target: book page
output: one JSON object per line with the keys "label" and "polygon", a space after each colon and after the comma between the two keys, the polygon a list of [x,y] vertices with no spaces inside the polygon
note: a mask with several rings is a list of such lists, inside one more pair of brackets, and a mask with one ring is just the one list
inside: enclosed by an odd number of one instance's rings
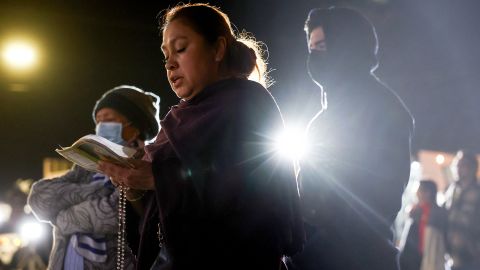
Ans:
{"label": "book page", "polygon": [[80,150],[91,156],[91,158],[96,160],[97,162],[101,160],[102,161],[106,161],[123,166],[130,167],[132,165],[128,162],[126,157],[119,156],[114,152],[110,149],[104,147],[104,146],[94,143],[90,141],[86,141],[76,145],[75,148]]}
{"label": "book page", "polygon": [[129,158],[133,157],[136,152],[136,150],[132,148],[126,147],[112,142],[100,136],[91,134],[83,137],[73,144],[72,146],[76,146],[77,144],[86,142],[88,141],[89,143],[98,145],[107,150],[112,154],[117,156],[121,158]]}
{"label": "book page", "polygon": [[97,167],[99,161],[105,161],[116,164],[120,166],[133,168],[133,166],[129,160],[136,153],[136,149],[126,147],[113,143],[102,137],[95,135],[87,135],[77,140],[72,146],[55,150],[61,155],[72,162],[90,171],[98,172]]}
{"label": "book page", "polygon": [[97,170],[97,165],[98,159],[96,160],[84,155],[84,153],[79,153],[76,149],[72,148],[66,148],[62,149],[58,149],[56,150],[57,152],[68,160],[79,166],[80,166],[90,171],[93,171],[101,173],[101,172]]}

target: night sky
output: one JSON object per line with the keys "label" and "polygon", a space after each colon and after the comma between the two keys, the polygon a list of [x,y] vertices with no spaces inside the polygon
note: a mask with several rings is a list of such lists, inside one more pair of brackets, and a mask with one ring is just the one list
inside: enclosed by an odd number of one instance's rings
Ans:
{"label": "night sky", "polygon": [[[166,7],[174,5],[175,1],[160,1],[143,5],[138,1],[55,1],[12,1],[0,0],[0,45],[16,36],[26,37],[36,45],[41,55],[38,68],[26,74],[12,74],[2,62],[0,69],[0,186],[4,186],[18,178],[40,178],[42,174],[42,158],[59,156],[53,151],[58,145],[67,146],[80,137],[94,131],[91,111],[96,100],[107,90],[121,84],[131,84],[161,96],[161,117],[178,101],[168,86],[162,61],[163,56],[160,50],[161,39],[158,33],[157,14]],[[480,8],[480,1],[472,0],[389,0],[314,1],[298,0],[227,0],[210,2],[226,12],[238,30],[245,29],[268,46],[270,74],[276,82],[270,89],[285,116],[287,124],[307,122],[317,109],[318,92],[306,75],[305,62],[307,54],[303,24],[310,8],[327,6],[331,4],[353,6],[364,12],[376,26],[380,44],[380,66],[376,74],[402,97],[416,119],[416,131],[413,144],[414,150],[425,149],[453,152],[461,148],[468,148],[480,154],[480,17],[477,13]],[[13,91],[20,85],[25,91]]]}

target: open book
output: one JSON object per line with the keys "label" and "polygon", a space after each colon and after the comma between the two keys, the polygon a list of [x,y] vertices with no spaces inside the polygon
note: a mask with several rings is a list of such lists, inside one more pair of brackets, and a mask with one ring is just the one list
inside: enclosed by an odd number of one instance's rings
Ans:
{"label": "open book", "polygon": [[99,161],[106,161],[126,167],[134,167],[129,160],[134,157],[137,151],[135,149],[116,144],[100,136],[91,134],[82,137],[75,142],[69,147],[61,147],[61,149],[56,149],[55,151],[70,161],[90,171],[101,172],[97,170],[97,165]]}

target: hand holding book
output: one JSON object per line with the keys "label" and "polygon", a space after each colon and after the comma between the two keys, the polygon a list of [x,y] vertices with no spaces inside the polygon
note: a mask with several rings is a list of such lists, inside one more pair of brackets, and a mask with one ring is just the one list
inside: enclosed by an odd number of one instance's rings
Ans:
{"label": "hand holding book", "polygon": [[126,167],[112,163],[107,161],[103,161],[99,162],[98,170],[110,177],[115,185],[121,185],[138,190],[152,190],[155,188],[154,181],[151,164],[150,162],[143,160],[130,160],[132,167]]}
{"label": "hand holding book", "polygon": [[105,174],[109,176],[115,185],[121,185],[140,190],[149,190],[154,189],[154,183],[151,168],[151,163],[140,159],[143,155],[143,151],[113,143],[103,137],[95,135],[87,135],[80,138],[69,147],[63,147],[55,151],[75,164],[88,170]]}
{"label": "hand holding book", "polygon": [[90,171],[101,172],[98,168],[98,164],[100,161],[104,161],[126,167],[132,168],[135,166],[131,161],[141,155],[136,149],[116,144],[100,136],[91,134],[82,137],[75,142],[69,147],[63,147],[60,149],[56,149],[56,152],[75,164],[84,168]]}

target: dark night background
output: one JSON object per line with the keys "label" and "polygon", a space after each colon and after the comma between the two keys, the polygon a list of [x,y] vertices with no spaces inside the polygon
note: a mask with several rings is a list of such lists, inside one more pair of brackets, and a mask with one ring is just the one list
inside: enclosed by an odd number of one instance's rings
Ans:
{"label": "dark night background", "polygon": [[[91,111],[96,100],[107,90],[121,84],[131,84],[161,96],[161,117],[177,100],[167,84],[160,48],[161,40],[158,34],[157,13],[166,7],[174,5],[174,1],[158,1],[151,3],[136,1],[40,1],[12,1],[0,0],[0,42],[2,46],[10,37],[21,34],[33,40],[41,54],[40,65],[28,74],[14,74],[2,65],[0,71],[0,186],[4,186],[18,178],[40,178],[42,174],[42,158],[59,156],[53,151],[59,145],[66,146],[85,134],[94,132]],[[307,121],[315,109],[316,90],[306,76],[305,61],[307,54],[303,24],[309,9],[333,4],[355,7],[364,12],[376,26],[380,42],[380,66],[376,73],[402,97],[416,119],[416,133],[414,139],[414,150],[427,149],[452,152],[464,147],[480,153],[480,78],[478,74],[480,70],[480,0],[354,0],[350,1],[264,0],[209,1],[226,12],[239,30],[245,29],[268,46],[271,75],[276,82],[270,89],[286,116],[287,124]],[[21,92],[11,90],[20,83],[26,90]]]}

